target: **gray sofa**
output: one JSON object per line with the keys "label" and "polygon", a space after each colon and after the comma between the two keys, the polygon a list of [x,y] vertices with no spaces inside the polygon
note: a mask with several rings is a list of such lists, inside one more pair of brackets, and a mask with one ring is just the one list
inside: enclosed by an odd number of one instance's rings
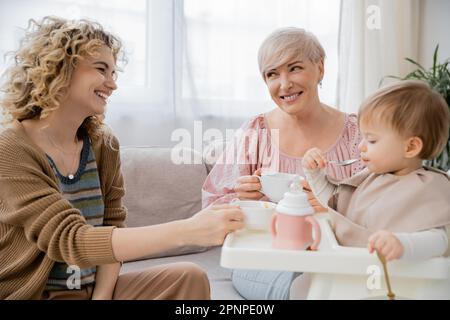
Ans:
{"label": "gray sofa", "polygon": [[[179,149],[173,152],[184,152],[184,155],[191,159],[193,164],[174,164],[171,157],[173,150],[169,148],[153,147],[121,147],[122,171],[124,176],[126,192],[124,203],[128,210],[128,216],[126,221],[127,227],[133,227],[157,224],[190,217],[201,209],[201,188],[210,167],[205,162],[200,153],[189,149]],[[141,270],[155,265],[181,261],[188,261],[196,263],[206,271],[211,284],[211,299],[221,299],[226,300],[243,298],[233,289],[230,277],[231,271],[220,266],[221,247],[206,248],[200,247],[185,247],[142,260],[124,263],[121,273]]]}

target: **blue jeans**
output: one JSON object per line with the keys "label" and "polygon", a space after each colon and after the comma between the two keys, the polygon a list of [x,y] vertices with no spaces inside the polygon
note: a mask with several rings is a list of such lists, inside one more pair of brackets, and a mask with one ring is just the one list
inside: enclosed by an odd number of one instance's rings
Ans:
{"label": "blue jeans", "polygon": [[270,271],[248,270],[237,269],[232,271],[232,282],[234,287],[242,297],[248,300],[288,300],[289,298],[290,288],[292,283],[297,276],[301,275],[301,273],[284,271]]}

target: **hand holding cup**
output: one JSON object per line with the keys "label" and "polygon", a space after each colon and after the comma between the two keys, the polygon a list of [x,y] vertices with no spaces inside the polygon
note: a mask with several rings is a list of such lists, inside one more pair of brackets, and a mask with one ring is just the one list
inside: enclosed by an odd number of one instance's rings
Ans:
{"label": "hand holding cup", "polygon": [[261,184],[259,178],[261,175],[261,169],[257,169],[253,175],[242,176],[238,178],[238,180],[234,190],[240,200],[257,200],[261,199],[264,195],[260,192],[261,188]]}

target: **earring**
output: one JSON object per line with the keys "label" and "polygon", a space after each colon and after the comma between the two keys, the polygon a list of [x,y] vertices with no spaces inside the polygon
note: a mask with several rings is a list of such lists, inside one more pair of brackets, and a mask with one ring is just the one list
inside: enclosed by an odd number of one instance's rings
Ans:
{"label": "earring", "polygon": [[322,89],[322,79],[319,83],[320,88]]}

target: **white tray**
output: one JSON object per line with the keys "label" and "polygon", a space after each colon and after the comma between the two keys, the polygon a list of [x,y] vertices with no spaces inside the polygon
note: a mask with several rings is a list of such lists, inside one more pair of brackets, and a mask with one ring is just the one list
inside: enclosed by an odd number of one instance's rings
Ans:
{"label": "white tray", "polygon": [[[381,277],[381,288],[368,290],[367,280],[377,269],[382,277],[383,271],[376,254],[369,254],[367,249],[339,246],[330,225],[329,215],[321,214],[316,217],[321,228],[322,238],[318,251],[285,250],[272,248],[272,237],[269,232],[259,231],[241,231],[230,234],[226,237],[221,254],[221,266],[236,269],[278,270],[312,273],[312,283],[309,298],[323,299],[332,298],[340,299],[365,298],[384,294],[384,278]],[[402,296],[414,298],[450,299],[450,258],[434,258],[423,261],[408,261],[398,260],[388,263],[388,268],[394,292],[401,292]]]}

